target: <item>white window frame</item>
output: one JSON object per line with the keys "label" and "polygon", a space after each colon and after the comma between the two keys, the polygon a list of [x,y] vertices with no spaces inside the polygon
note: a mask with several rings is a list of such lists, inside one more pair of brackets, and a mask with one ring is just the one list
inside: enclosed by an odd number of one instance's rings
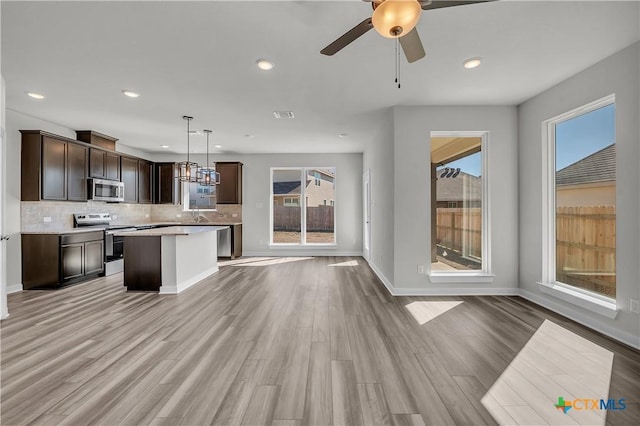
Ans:
{"label": "white window frame", "polygon": [[[331,243],[310,243],[306,242],[306,209],[307,203],[306,188],[307,172],[311,169],[329,169],[334,170],[334,198],[337,199],[337,191],[335,187],[335,183],[338,174],[336,166],[301,166],[297,167],[270,167],[270,178],[269,182],[270,186],[269,234],[269,248],[293,248],[291,249],[310,247],[319,247],[333,249],[337,247],[338,236],[337,209],[334,208],[334,241]],[[300,205],[297,207],[301,208],[301,243],[273,243],[273,214],[274,206],[273,177],[274,171],[279,171],[281,170],[300,170],[300,176],[301,187],[300,198]]]}
{"label": "white window frame", "polygon": [[546,120],[542,122],[542,189],[542,228],[543,232],[542,251],[542,269],[541,280],[538,284],[541,292],[550,295],[612,319],[617,316],[618,310],[615,299],[607,296],[556,281],[556,211],[555,152],[556,148],[555,131],[556,125],[571,119],[615,103],[615,94],[607,96]]}
{"label": "white window frame", "polygon": [[[190,208],[189,199],[190,199],[189,194],[189,188],[190,182],[181,182],[182,198],[183,212],[216,212],[218,208],[212,209],[199,209],[201,208],[192,209]],[[217,207],[217,201],[216,204]]]}
{"label": "white window frame", "polygon": [[431,271],[431,252],[429,249],[428,273],[430,281],[434,283],[492,283],[495,277],[492,273],[491,250],[491,220],[490,222],[491,213],[490,202],[491,198],[490,189],[489,152],[488,147],[489,131],[432,131],[430,134],[429,145],[432,137],[481,137],[481,142],[482,204],[481,208],[482,216],[482,249],[481,270],[465,271],[467,270],[445,271]]}

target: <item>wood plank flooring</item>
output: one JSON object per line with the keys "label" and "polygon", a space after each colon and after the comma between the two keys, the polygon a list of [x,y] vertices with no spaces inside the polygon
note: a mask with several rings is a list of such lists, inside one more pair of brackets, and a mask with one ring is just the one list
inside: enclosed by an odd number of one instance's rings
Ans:
{"label": "wood plank flooring", "polygon": [[[391,297],[361,258],[297,258],[237,259],[221,267],[220,272],[177,296],[125,292],[120,274],[56,291],[29,291],[9,295],[10,317],[1,323],[1,367],[0,420],[1,425],[55,424],[138,425],[385,425],[578,424],[580,416],[560,416],[553,405],[558,397],[626,399],[626,409],[583,418],[610,424],[640,424],[640,353],[517,297]],[[590,370],[598,370],[597,383],[579,367],[583,361]],[[608,379],[608,395],[596,395]]]}

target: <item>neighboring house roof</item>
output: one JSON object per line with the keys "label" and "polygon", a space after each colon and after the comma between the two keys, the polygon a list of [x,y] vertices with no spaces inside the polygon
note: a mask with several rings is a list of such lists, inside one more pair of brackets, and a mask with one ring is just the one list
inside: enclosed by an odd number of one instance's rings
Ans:
{"label": "neighboring house roof", "polygon": [[289,194],[295,190],[297,190],[297,192],[291,195],[300,195],[300,181],[287,181],[283,182],[273,182],[273,195],[284,195]]}
{"label": "neighboring house roof", "polygon": [[[481,201],[482,186],[482,182],[481,178],[468,174],[464,172],[460,172],[455,178],[441,178],[439,177],[443,169],[438,169],[437,172],[436,197],[437,201],[462,201],[463,199],[466,201]],[[463,193],[466,196],[463,198]]]}
{"label": "neighboring house roof", "polygon": [[556,172],[556,185],[561,186],[611,181],[615,181],[616,177],[616,157],[615,144],[612,144]]}

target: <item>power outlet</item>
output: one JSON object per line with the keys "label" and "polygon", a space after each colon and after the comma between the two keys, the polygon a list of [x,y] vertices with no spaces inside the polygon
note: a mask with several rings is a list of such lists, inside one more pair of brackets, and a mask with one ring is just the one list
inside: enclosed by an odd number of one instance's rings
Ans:
{"label": "power outlet", "polygon": [[630,298],[629,308],[631,312],[638,314],[640,314],[640,301],[636,299]]}
{"label": "power outlet", "polygon": [[149,214],[145,214],[145,218],[149,218],[151,216]]}
{"label": "power outlet", "polygon": [[111,216],[113,220],[117,220],[118,219],[118,215],[113,215]]}
{"label": "power outlet", "polygon": [[176,213],[176,217],[178,218],[181,218],[182,216],[182,215],[178,213],[177,215]]}
{"label": "power outlet", "polygon": [[51,217],[46,216],[44,217],[43,218],[43,222],[46,223],[51,223],[52,220]]}
{"label": "power outlet", "polygon": [[236,213],[232,213],[232,217],[235,218],[239,217],[238,216],[238,214]]}
{"label": "power outlet", "polygon": [[417,273],[419,274],[423,274],[425,273],[425,269],[423,265],[418,265],[417,268]]}

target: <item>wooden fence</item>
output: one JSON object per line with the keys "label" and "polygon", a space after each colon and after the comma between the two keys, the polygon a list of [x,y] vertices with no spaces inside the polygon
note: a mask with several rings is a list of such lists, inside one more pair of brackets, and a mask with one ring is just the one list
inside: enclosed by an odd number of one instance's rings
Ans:
{"label": "wooden fence", "polygon": [[589,206],[585,207],[557,207],[556,226],[556,280],[568,284],[610,296],[615,296],[616,270],[615,266],[616,226],[615,220],[616,216],[615,206]]}
{"label": "wooden fence", "polygon": [[[481,258],[481,250],[482,244],[481,231],[482,227],[481,208],[437,208],[437,245],[449,250],[451,250],[461,255]],[[465,253],[463,253],[463,242],[465,246]]]}
{"label": "wooden fence", "polygon": [[[334,206],[326,206],[322,205],[315,207],[307,207],[307,231],[312,232],[334,232]],[[301,229],[301,208],[297,206],[274,206],[273,227],[273,231],[295,231],[299,232]]]}
{"label": "wooden fence", "polygon": [[[616,235],[615,222],[615,206],[589,206],[585,207],[557,207],[556,230],[556,280],[564,283],[610,296],[615,296],[615,283],[616,279],[615,258]],[[437,208],[437,244],[462,256],[469,256],[481,257],[481,208]],[[463,247],[463,238],[466,238],[466,253],[462,253]]]}

